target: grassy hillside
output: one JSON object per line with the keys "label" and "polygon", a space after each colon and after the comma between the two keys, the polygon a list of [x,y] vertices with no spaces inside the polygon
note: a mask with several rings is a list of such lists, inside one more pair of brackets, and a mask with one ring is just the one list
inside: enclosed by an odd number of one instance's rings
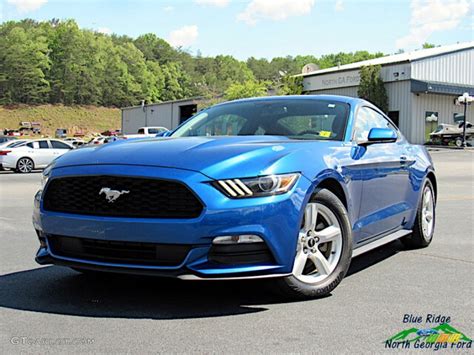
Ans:
{"label": "grassy hillside", "polygon": [[41,122],[42,135],[54,135],[56,128],[64,128],[68,129],[68,135],[73,135],[75,131],[82,129],[86,134],[97,133],[110,129],[119,129],[121,125],[121,117],[120,110],[115,108],[111,108],[88,106],[41,105],[37,106],[19,105],[17,106],[0,106],[0,129],[2,134],[4,128],[13,129],[18,129],[20,121],[26,121]]}

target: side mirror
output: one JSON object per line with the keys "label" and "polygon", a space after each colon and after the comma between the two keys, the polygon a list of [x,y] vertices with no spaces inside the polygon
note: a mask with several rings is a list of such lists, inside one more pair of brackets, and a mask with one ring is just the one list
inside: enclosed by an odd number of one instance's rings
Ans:
{"label": "side mirror", "polygon": [[392,129],[388,128],[372,128],[369,132],[368,139],[367,141],[362,143],[361,145],[366,145],[380,143],[387,143],[396,142],[398,138],[397,132]]}

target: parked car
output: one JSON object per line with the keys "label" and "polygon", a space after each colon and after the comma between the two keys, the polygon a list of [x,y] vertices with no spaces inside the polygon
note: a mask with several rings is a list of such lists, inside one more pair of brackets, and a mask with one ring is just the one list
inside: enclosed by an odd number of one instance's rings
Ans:
{"label": "parked car", "polygon": [[104,144],[104,141],[106,137],[100,136],[99,136],[92,138],[88,143],[87,141],[87,145],[99,145]]}
{"label": "parked car", "polygon": [[18,130],[8,130],[7,132],[7,136],[13,137],[17,137],[21,136],[21,132]]}
{"label": "parked car", "polygon": [[157,134],[168,131],[168,129],[164,127],[140,127],[137,132],[137,134],[127,135],[122,136],[126,139],[136,138],[140,138],[155,137]]}
{"label": "parked car", "polygon": [[60,128],[56,129],[55,133],[55,137],[57,138],[61,138],[62,139],[67,137],[67,129],[63,128]]}
{"label": "parked car", "polygon": [[87,143],[83,140],[79,138],[73,137],[69,137],[62,140],[64,141],[71,145],[75,148],[81,147],[82,146],[86,144]]}
{"label": "parked car", "polygon": [[87,145],[101,145],[121,140],[121,138],[114,136],[109,136],[105,137],[101,136],[100,137],[96,137],[87,143]]}
{"label": "parked car", "polygon": [[0,166],[7,169],[12,169],[19,173],[30,173],[32,170],[45,168],[49,164],[55,159],[73,149],[73,147],[66,143],[58,140],[39,139],[13,146],[0,149]]}
{"label": "parked car", "polygon": [[369,102],[356,98],[317,95],[257,98],[224,103],[203,110],[173,131],[170,137],[118,142],[109,146],[85,148],[60,157],[45,170],[43,190],[36,195],[33,219],[41,245],[35,260],[40,264],[65,265],[84,272],[103,271],[171,276],[186,280],[199,280],[271,278],[275,289],[289,297],[309,298],[328,294],[341,282],[353,258],[379,246],[397,239],[412,247],[426,247],[431,243],[435,226],[436,180],[432,161],[425,147],[410,144],[386,115]]}

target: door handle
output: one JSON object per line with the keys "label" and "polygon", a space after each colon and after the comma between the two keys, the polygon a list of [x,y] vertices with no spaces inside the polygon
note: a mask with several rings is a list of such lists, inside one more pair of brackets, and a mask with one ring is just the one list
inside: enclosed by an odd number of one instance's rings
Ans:
{"label": "door handle", "polygon": [[405,155],[401,155],[400,157],[400,161],[401,165],[405,165],[407,163],[408,159],[409,158]]}

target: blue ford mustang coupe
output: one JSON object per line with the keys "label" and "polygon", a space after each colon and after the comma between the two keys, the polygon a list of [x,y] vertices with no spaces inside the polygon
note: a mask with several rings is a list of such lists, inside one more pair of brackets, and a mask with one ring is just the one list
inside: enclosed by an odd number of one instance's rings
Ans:
{"label": "blue ford mustang coupe", "polygon": [[329,293],[339,284],[347,271],[352,257],[399,238],[410,247],[427,247],[431,242],[435,226],[436,180],[430,156],[423,147],[410,144],[382,111],[364,100],[338,96],[288,96],[247,99],[220,104],[201,111],[165,137],[131,141],[75,150],[55,160],[43,173],[43,189],[36,194],[33,221],[41,245],[35,259],[38,263],[64,265],[82,272],[112,272],[171,276],[186,280],[211,280],[254,278],[270,278],[275,289],[292,298],[316,297]]}

